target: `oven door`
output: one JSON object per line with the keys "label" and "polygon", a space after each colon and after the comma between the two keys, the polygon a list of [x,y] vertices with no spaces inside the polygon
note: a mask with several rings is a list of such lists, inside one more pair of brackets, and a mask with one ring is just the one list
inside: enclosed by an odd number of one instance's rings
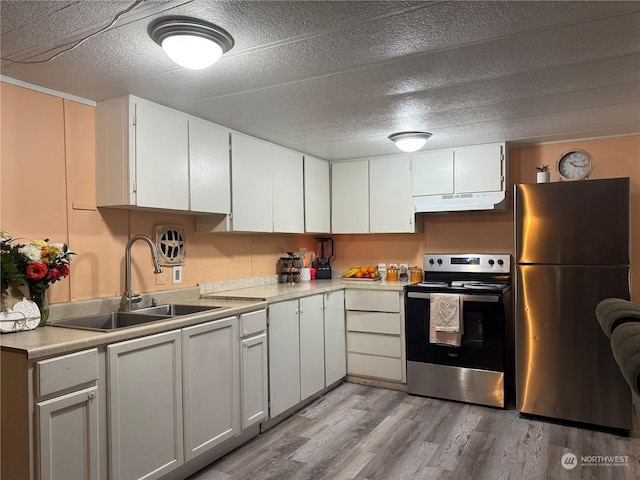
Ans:
{"label": "oven door", "polygon": [[463,315],[464,331],[460,346],[453,346],[430,343],[430,294],[426,292],[407,291],[406,296],[405,324],[406,330],[406,353],[408,361],[504,372],[505,362],[505,309],[502,294],[475,294],[463,295]]}

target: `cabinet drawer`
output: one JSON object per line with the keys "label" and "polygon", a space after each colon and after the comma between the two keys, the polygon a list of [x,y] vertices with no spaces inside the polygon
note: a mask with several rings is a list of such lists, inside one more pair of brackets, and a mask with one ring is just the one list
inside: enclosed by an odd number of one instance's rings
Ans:
{"label": "cabinet drawer", "polygon": [[40,397],[88,383],[96,381],[98,377],[98,356],[97,349],[91,349],[37,362],[36,366],[37,376],[37,394]]}
{"label": "cabinet drawer", "polygon": [[392,291],[375,291],[347,289],[345,295],[345,304],[347,310],[375,311],[381,312],[400,312],[400,293]]}
{"label": "cabinet drawer", "polygon": [[266,330],[266,310],[263,309],[255,312],[251,312],[240,315],[240,336],[244,337],[258,333]]}
{"label": "cabinet drawer", "polygon": [[348,374],[357,375],[361,375],[396,381],[402,381],[402,363],[400,359],[385,357],[381,357],[370,355],[366,355],[355,353],[348,353],[347,358],[347,364]]}
{"label": "cabinet drawer", "polygon": [[346,311],[347,323],[347,330],[370,333],[378,333],[394,335],[401,335],[401,314],[374,312]]}
{"label": "cabinet drawer", "polygon": [[390,357],[401,358],[401,340],[399,336],[383,335],[354,332],[349,332],[347,336],[347,350],[351,352],[378,355]]}

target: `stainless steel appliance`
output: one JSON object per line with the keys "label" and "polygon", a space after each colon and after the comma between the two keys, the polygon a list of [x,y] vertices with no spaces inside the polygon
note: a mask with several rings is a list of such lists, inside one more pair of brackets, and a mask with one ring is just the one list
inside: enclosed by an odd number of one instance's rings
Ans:
{"label": "stainless steel appliance", "polygon": [[[405,287],[405,325],[407,368],[407,385],[409,393],[493,406],[505,407],[506,387],[513,387],[513,323],[511,289],[511,257],[507,254],[438,254],[424,256],[424,282]],[[434,343],[432,305],[437,293],[456,294],[461,300],[459,322],[463,330],[458,346]]]}
{"label": "stainless steel appliance", "polygon": [[[316,279],[332,279],[332,274],[330,262],[330,258],[334,256],[334,246],[333,239],[329,237],[319,237],[315,239],[320,244],[320,251],[316,260],[315,269],[316,267]],[[329,255],[325,249],[325,246],[328,242],[331,246],[331,254]]]}
{"label": "stainless steel appliance", "polygon": [[599,327],[595,313],[596,304],[608,297],[629,298],[629,239],[630,191],[628,178],[515,185],[516,294],[516,393],[518,410],[523,413],[626,430],[630,430],[632,412],[630,391],[614,360],[608,340]]}

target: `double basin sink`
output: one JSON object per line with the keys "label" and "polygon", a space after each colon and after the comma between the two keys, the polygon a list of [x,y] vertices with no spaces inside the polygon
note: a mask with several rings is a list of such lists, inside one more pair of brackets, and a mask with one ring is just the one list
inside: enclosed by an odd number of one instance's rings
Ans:
{"label": "double basin sink", "polygon": [[174,304],[167,304],[137,310],[130,312],[118,312],[98,314],[79,317],[59,321],[50,324],[51,326],[95,331],[102,331],[106,332],[129,328],[182,316],[224,309],[229,307]]}

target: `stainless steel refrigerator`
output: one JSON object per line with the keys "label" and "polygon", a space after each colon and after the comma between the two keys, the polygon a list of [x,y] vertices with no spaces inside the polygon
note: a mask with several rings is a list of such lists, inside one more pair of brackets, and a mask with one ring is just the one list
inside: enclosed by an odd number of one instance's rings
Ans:
{"label": "stainless steel refrigerator", "polygon": [[602,331],[595,315],[595,308],[600,301],[608,297],[630,298],[629,280],[630,262],[630,178],[515,185],[516,296],[516,390],[517,408],[522,413],[625,430],[632,429],[631,393],[613,357],[609,341]]}

